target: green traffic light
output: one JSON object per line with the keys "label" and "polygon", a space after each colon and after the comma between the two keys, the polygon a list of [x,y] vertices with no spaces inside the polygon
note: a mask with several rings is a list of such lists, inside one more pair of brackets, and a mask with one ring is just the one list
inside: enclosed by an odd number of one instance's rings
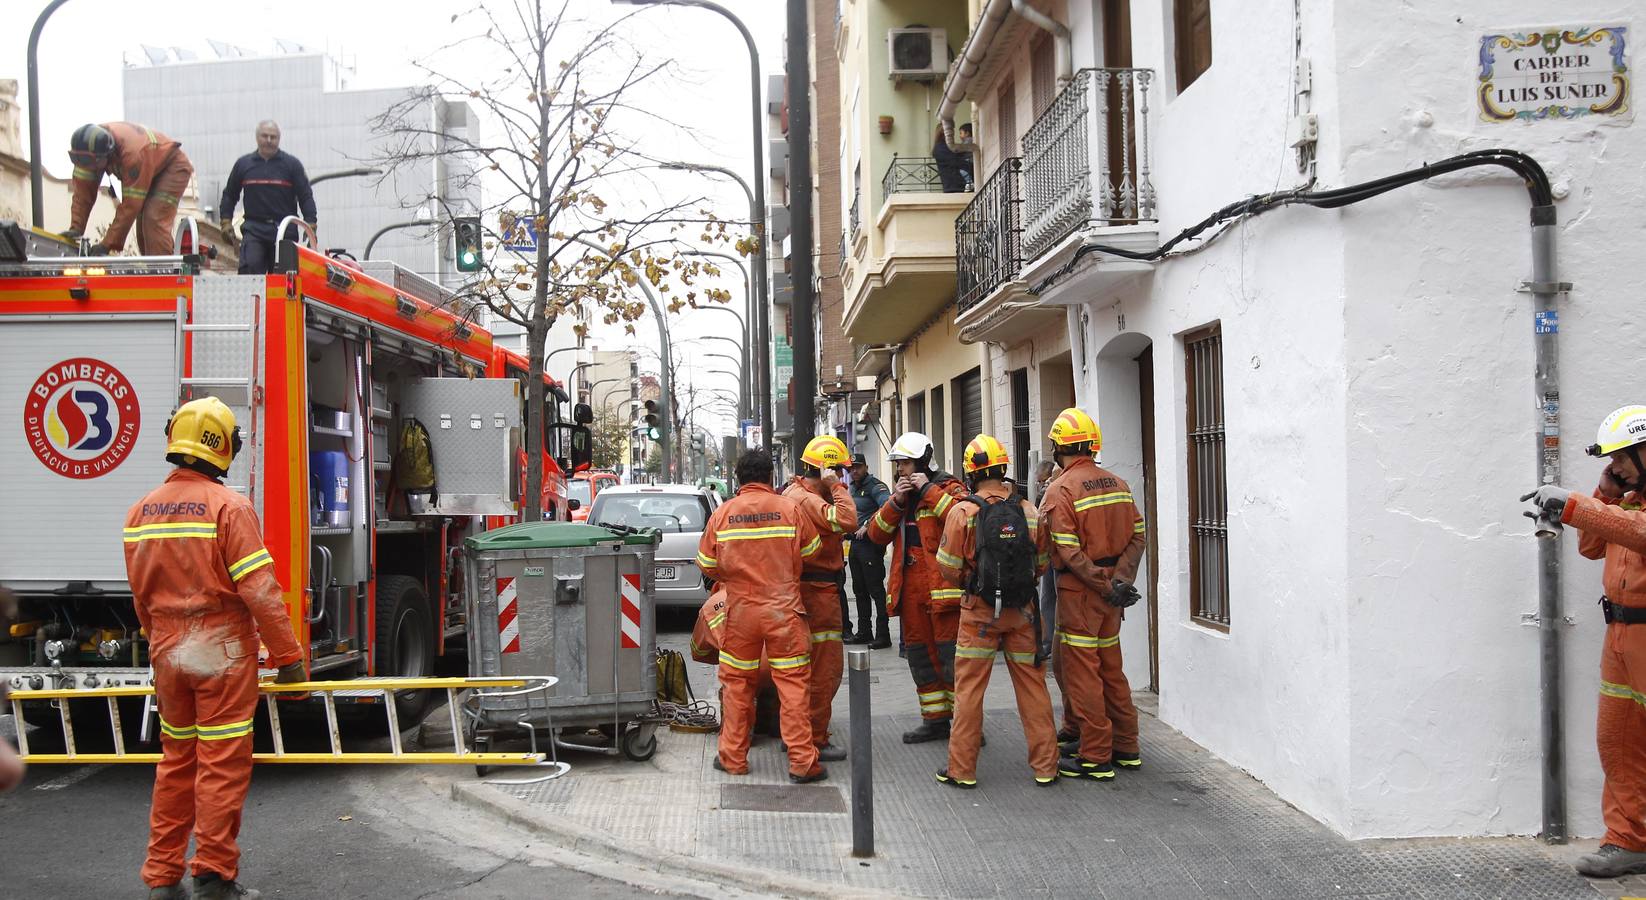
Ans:
{"label": "green traffic light", "polygon": [[648,436],[651,441],[660,441],[660,431],[657,427],[648,428]]}

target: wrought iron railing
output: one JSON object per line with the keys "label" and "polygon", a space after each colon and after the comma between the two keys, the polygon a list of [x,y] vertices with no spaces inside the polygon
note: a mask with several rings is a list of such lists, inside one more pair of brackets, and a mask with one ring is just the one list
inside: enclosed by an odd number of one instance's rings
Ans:
{"label": "wrought iron railing", "polygon": [[1109,69],[1081,69],[1022,137],[1025,205],[1023,247],[1026,259],[1039,256],[1076,231],[1091,227],[1156,220],[1155,191],[1150,176],[1148,117],[1152,70],[1127,68]]}
{"label": "wrought iron railing", "polygon": [[854,187],[852,202],[848,212],[847,233],[853,241],[860,234],[861,222],[861,183]]}
{"label": "wrought iron railing", "polygon": [[998,287],[1018,274],[1022,263],[1022,199],[1021,160],[1015,157],[1004,160],[978,191],[956,220],[957,304],[963,312],[983,299]]}
{"label": "wrought iron railing", "polygon": [[943,188],[937,161],[930,157],[912,157],[904,158],[894,157],[882,180],[883,198],[888,198],[899,192],[941,192]]}
{"label": "wrought iron railing", "polygon": [[835,274],[838,276],[844,273],[847,261],[849,257],[849,237],[846,229],[842,229],[839,244],[837,262]]}

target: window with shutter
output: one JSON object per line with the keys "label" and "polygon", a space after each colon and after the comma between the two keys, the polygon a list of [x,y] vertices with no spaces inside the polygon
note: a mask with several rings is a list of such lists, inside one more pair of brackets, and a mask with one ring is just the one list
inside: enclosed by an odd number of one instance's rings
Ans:
{"label": "window with shutter", "polygon": [[1017,156],[1016,93],[1014,84],[1009,81],[1001,87],[998,94],[996,120],[995,124],[1000,161]]}
{"label": "window with shutter", "polygon": [[1040,117],[1049,107],[1055,95],[1055,55],[1050,36],[1043,33],[1032,42],[1030,51],[1033,113],[1036,118]]}
{"label": "window with shutter", "polygon": [[963,460],[964,447],[983,430],[983,408],[980,369],[974,369],[952,381],[956,410],[956,417],[958,424],[953,442],[956,450],[955,457],[957,461]]}
{"label": "window with shutter", "polygon": [[1212,60],[1212,43],[1210,9],[1210,0],[1174,0],[1175,59],[1178,91],[1182,92],[1210,67]]}

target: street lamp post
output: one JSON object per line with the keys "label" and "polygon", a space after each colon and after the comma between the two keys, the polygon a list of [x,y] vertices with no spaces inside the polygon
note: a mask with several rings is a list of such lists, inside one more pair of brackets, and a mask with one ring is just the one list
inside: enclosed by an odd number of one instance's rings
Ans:
{"label": "street lamp post", "polygon": [[732,12],[711,0],[611,0],[615,3],[648,6],[669,5],[697,7],[717,13],[731,22],[744,39],[750,58],[750,84],[751,140],[754,169],[752,184],[751,221],[756,232],[755,283],[760,286],[756,312],[754,354],[757,364],[759,421],[762,427],[763,440],[770,444],[770,431],[773,423],[769,377],[771,340],[767,250],[768,236],[766,228],[765,167],[761,74],[757,45],[747,26]]}
{"label": "street lamp post", "polygon": [[41,34],[48,18],[68,0],[52,0],[37,17],[30,34],[27,47],[28,109],[30,136],[30,168],[32,215],[33,227],[44,229],[43,174],[39,90],[38,46]]}
{"label": "street lamp post", "polygon": [[[741,388],[745,395],[739,414],[738,439],[742,447],[741,420],[748,419],[758,421],[755,408],[757,399],[760,395],[758,379],[765,377],[767,370],[759,360],[750,331],[745,319],[728,306],[708,305],[697,309],[723,310],[738,318],[743,337],[741,351],[745,358],[744,371],[746,375],[752,371],[756,380],[753,384],[746,378]],[[685,251],[685,255],[720,258],[731,262],[744,274],[746,303],[745,310],[752,316],[756,302],[749,271],[744,261],[739,257],[719,251]]]}

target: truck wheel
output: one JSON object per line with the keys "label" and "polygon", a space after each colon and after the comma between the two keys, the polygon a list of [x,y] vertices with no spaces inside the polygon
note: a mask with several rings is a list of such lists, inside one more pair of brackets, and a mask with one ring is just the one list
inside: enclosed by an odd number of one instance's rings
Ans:
{"label": "truck wheel", "polygon": [[[419,581],[404,575],[390,575],[380,578],[376,601],[376,671],[378,675],[422,678],[431,676],[435,655],[434,615],[428,597]],[[432,697],[431,690],[396,691],[397,714],[404,729],[415,725]]]}

